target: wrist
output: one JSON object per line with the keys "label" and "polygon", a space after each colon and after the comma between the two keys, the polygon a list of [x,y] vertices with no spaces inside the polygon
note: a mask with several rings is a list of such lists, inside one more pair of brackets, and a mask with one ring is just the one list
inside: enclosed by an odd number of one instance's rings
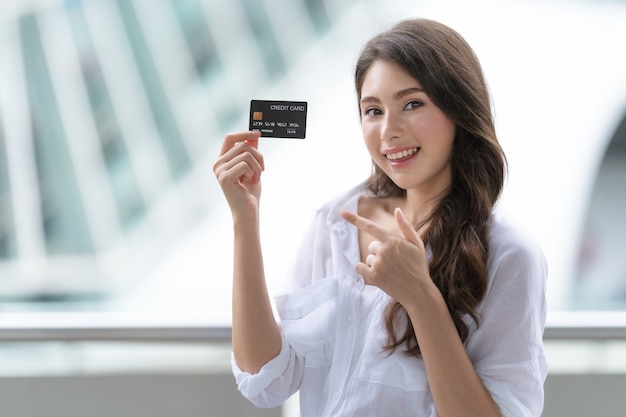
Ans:
{"label": "wrist", "polygon": [[409,301],[403,304],[404,307],[411,319],[418,318],[427,319],[440,311],[448,313],[447,306],[444,298],[440,291],[433,281],[429,278],[426,284],[417,286],[415,290],[411,294]]}
{"label": "wrist", "polygon": [[233,228],[235,233],[239,231],[250,233],[248,232],[252,231],[258,231],[260,223],[258,213],[239,213],[237,214],[233,213]]}
{"label": "wrist", "polygon": [[241,205],[234,208],[231,207],[231,213],[233,222],[236,227],[240,226],[247,227],[258,225],[260,221],[259,210],[258,204],[247,204],[245,205]]}

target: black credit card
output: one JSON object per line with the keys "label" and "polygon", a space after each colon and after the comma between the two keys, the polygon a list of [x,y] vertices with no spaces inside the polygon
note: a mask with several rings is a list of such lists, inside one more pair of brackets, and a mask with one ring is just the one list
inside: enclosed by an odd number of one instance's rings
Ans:
{"label": "black credit card", "polygon": [[290,138],[304,139],[306,134],[307,102],[292,101],[251,100],[249,120],[249,130],[256,130],[261,131],[261,137]]}

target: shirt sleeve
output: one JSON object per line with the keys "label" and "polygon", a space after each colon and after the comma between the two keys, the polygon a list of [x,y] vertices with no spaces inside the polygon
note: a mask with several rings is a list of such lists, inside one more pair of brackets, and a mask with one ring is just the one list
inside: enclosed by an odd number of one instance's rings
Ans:
{"label": "shirt sleeve", "polygon": [[302,378],[303,367],[294,350],[286,343],[284,336],[280,353],[273,359],[263,366],[258,373],[253,374],[242,371],[238,366],[234,354],[231,353],[231,366],[239,391],[256,406],[262,408],[270,408],[279,406],[298,390],[299,385]]}
{"label": "shirt sleeve", "polygon": [[503,238],[510,243],[497,249],[490,260],[490,286],[479,312],[480,317],[479,326],[467,342],[467,349],[477,372],[499,406],[504,417],[540,417],[543,408],[544,396],[543,386],[547,373],[547,366],[543,346],[543,334],[546,317],[545,283],[547,275],[547,266],[543,254],[537,246],[528,241],[520,240],[519,236],[508,234]]}

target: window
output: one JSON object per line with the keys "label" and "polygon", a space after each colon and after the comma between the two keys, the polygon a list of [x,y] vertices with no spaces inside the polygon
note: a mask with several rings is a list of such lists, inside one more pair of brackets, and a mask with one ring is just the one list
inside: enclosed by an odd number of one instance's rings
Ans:
{"label": "window", "polygon": [[91,34],[83,13],[80,3],[76,2],[67,8],[67,14],[78,52],[81,70],[100,144],[101,150],[121,222],[124,228],[130,228],[145,212],[145,207],[138,187],[126,144],[109,94],[109,90],[103,75],[101,67],[91,39]]}
{"label": "window", "polygon": [[154,65],[150,51],[146,44],[140,20],[132,3],[126,0],[116,0],[128,38],[129,43],[134,55],[136,64],[141,76],[145,93],[148,99],[154,122],[159,133],[171,171],[174,177],[179,178],[191,168],[189,157],[183,143],[179,128],[170,108],[171,104],[163,89],[159,75]]}
{"label": "window", "polygon": [[22,45],[23,63],[28,89],[28,98],[30,107],[34,150],[41,195],[42,224],[48,253],[52,255],[78,253],[87,253],[92,251],[92,243],[76,181],[76,177],[65,139],[65,135],[44,52],[37,17],[33,14],[26,14],[19,19],[19,31]]}
{"label": "window", "polygon": [[14,222],[12,212],[11,190],[10,190],[8,166],[5,137],[3,131],[2,118],[0,113],[0,259],[5,258],[10,258],[15,256],[15,239]]}

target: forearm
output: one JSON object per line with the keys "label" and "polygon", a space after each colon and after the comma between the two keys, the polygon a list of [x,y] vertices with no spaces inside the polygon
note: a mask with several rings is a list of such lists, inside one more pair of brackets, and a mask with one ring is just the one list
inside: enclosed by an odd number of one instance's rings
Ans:
{"label": "forearm", "polygon": [[439,417],[485,416],[501,416],[498,406],[482,383],[473,366],[461,341],[453,321],[449,313],[445,302],[439,291],[434,286],[428,290],[428,295],[421,296],[418,303],[407,308],[420,346],[428,378],[429,384]]}
{"label": "forearm", "polygon": [[262,254],[258,223],[256,219],[234,220],[234,261],[233,284],[232,317],[233,332],[232,336],[233,350],[238,366],[244,371],[251,373],[257,373],[262,366],[279,354],[281,346],[281,336],[279,328],[274,317],[265,280]]}

